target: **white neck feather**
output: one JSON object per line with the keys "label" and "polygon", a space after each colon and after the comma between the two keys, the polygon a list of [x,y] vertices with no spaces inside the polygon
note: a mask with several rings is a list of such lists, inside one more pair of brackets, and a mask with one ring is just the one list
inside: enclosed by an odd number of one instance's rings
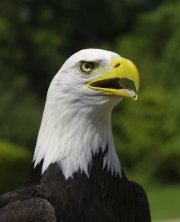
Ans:
{"label": "white neck feather", "polygon": [[[100,147],[104,152],[107,146],[108,147],[108,151],[104,158],[104,167],[107,166],[111,173],[119,174],[121,177],[121,169],[119,160],[117,156],[113,140],[111,128],[111,108],[103,106],[103,109],[92,110],[85,107],[79,107],[79,109],[75,109],[74,107],[70,107],[69,104],[75,104],[73,103],[67,103],[63,106],[54,106],[47,100],[39,133],[34,156],[35,166],[44,158],[42,173],[46,170],[51,163],[58,163],[66,179],[71,176],[80,169],[81,171],[86,173],[89,177],[88,166],[92,165],[92,155],[99,152]],[[55,108],[59,107],[59,111]],[[57,101],[58,104],[61,101]]]}

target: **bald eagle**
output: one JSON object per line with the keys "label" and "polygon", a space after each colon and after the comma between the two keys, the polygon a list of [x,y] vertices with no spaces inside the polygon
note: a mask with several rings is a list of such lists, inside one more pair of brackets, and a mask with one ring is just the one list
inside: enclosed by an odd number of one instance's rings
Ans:
{"label": "bald eagle", "polygon": [[138,71],[133,63],[113,52],[97,49],[86,49],[78,52],[71,56],[64,64],[51,82],[48,92],[42,120],[35,149],[34,157],[29,174],[23,185],[16,190],[0,196],[0,221],[3,222],[69,222],[151,222],[148,200],[146,194],[142,187],[136,183],[128,181],[122,169],[118,158],[116,152],[111,129],[111,112],[114,106],[124,98],[134,100],[138,99],[135,91],[124,87],[120,82],[123,77],[133,81],[138,92],[140,82]]}

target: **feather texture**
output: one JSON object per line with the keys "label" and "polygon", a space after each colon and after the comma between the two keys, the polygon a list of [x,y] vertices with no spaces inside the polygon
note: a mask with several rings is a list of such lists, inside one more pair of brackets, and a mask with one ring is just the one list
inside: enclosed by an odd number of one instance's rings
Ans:
{"label": "feather texture", "polygon": [[[23,186],[17,190],[4,195],[0,197],[0,221],[4,222],[11,221],[11,222],[22,221],[26,222],[31,221],[50,221],[70,222],[74,221],[83,222],[91,222],[89,221],[100,222],[151,222],[150,217],[148,201],[146,196],[142,188],[134,183],[128,181],[128,180],[122,171],[123,176],[115,175],[111,175],[107,168],[102,169],[103,163],[103,158],[108,149],[104,152],[100,149],[98,154],[93,155],[93,163],[90,170],[88,179],[86,174],[79,171],[66,180],[62,172],[57,163],[51,164],[42,176],[41,173],[42,162],[34,169],[33,164],[29,175]],[[10,213],[12,212],[17,212],[14,214]],[[19,218],[23,218],[23,220],[19,220]]]}

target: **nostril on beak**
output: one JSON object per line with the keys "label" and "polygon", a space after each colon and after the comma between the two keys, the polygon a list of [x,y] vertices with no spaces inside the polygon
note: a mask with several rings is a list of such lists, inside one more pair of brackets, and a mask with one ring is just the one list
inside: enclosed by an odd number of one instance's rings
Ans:
{"label": "nostril on beak", "polygon": [[120,63],[116,63],[118,64],[115,64],[115,68],[119,67],[120,65]]}

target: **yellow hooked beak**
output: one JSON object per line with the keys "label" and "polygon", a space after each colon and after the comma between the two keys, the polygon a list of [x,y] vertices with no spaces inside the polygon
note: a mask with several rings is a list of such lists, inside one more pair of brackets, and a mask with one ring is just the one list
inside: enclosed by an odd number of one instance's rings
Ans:
{"label": "yellow hooked beak", "polygon": [[103,94],[107,95],[111,95],[118,96],[134,100],[138,99],[137,98],[137,94],[131,89],[126,88],[122,85],[120,84],[120,80],[124,78],[132,80],[134,82],[136,90],[137,91],[139,90],[140,80],[139,74],[137,69],[136,67],[131,61],[121,57],[116,57],[111,59],[111,64],[110,64],[112,68],[107,73],[103,73],[99,78],[88,83],[87,84],[88,87],[94,90],[101,90]]}

